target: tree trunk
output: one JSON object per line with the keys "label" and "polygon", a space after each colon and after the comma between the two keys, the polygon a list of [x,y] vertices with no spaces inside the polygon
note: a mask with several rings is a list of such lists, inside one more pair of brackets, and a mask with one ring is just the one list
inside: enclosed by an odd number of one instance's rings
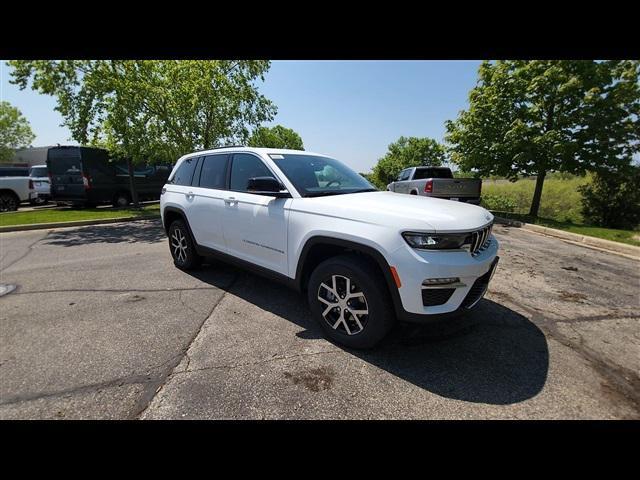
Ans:
{"label": "tree trunk", "polygon": [[137,192],[135,185],[133,163],[130,157],[127,161],[130,185],[131,199],[133,203],[134,208],[139,208],[139,204]]}
{"label": "tree trunk", "polygon": [[533,197],[530,209],[529,215],[533,217],[537,217],[538,215],[545,176],[546,176],[546,170],[543,170],[538,173]]}

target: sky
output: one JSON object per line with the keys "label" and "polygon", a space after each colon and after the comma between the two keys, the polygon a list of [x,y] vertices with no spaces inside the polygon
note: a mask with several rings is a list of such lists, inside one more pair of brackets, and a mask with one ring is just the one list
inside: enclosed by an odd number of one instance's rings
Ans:
{"label": "sky", "polygon": [[[293,129],[301,135],[306,150],[322,153],[341,160],[359,172],[368,172],[385,153],[388,145],[402,136],[432,137],[441,142],[445,132],[444,121],[457,118],[458,111],[468,107],[468,91],[475,86],[479,61],[273,61],[264,82],[259,83],[259,90],[277,106],[278,112],[274,120],[266,125],[280,124]],[[20,91],[18,87],[9,83],[9,68],[3,60],[0,64],[0,100],[6,100],[18,108],[30,123],[36,137],[33,145],[74,144],[66,127],[61,127],[62,118],[55,110],[55,99],[29,90]]]}

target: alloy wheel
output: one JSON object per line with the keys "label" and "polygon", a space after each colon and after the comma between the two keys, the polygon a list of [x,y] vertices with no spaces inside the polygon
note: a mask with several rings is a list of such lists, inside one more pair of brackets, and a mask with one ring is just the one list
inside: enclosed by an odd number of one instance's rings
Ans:
{"label": "alloy wheel", "polygon": [[188,247],[186,238],[182,231],[178,228],[175,228],[171,237],[171,245],[173,252],[174,258],[178,261],[182,263],[186,262],[187,258],[187,249]]}
{"label": "alloy wheel", "polygon": [[341,275],[332,275],[330,283],[328,280],[321,283],[318,289],[317,298],[323,305],[322,317],[333,329],[349,335],[355,335],[362,332],[366,326],[368,320],[369,312],[367,301],[365,295],[355,283],[348,277]]}

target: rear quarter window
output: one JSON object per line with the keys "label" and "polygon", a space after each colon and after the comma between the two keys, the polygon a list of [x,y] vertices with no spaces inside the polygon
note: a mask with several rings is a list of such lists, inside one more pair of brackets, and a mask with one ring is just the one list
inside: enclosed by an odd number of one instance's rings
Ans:
{"label": "rear quarter window", "polygon": [[192,184],[193,175],[197,164],[198,157],[192,157],[184,160],[179,166],[169,183],[176,185],[189,186]]}

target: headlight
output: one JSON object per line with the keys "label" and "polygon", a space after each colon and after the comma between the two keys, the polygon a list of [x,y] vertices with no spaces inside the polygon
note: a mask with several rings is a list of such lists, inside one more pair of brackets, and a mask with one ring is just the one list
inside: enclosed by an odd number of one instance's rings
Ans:
{"label": "headlight", "polygon": [[417,233],[406,232],[402,234],[405,240],[412,248],[423,249],[446,249],[460,249],[466,242],[468,234],[439,234]]}

